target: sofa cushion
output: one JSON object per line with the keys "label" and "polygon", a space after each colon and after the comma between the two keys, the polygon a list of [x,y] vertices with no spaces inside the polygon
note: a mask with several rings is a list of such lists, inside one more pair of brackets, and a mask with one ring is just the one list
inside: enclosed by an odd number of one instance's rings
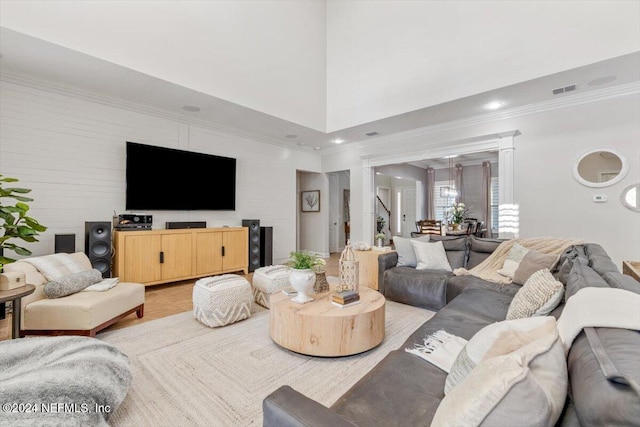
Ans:
{"label": "sofa cushion", "polygon": [[524,256],[520,262],[513,276],[513,283],[523,285],[531,275],[538,271],[545,269],[550,269],[558,258],[558,256],[551,254],[547,254],[533,250],[529,250]]}
{"label": "sofa cushion", "polygon": [[532,274],[520,290],[516,294],[513,299],[509,308],[506,318],[507,320],[537,316],[545,316],[555,309],[561,301],[564,292],[564,288],[563,284],[555,279],[548,269],[543,269]]}
{"label": "sofa cushion", "polygon": [[614,272],[606,272],[603,276],[604,280],[612,287],[626,290],[640,294],[640,283],[632,277],[625,274]]}
{"label": "sofa cushion", "polygon": [[417,270],[414,268],[404,267],[395,267],[385,271],[383,277],[384,296],[388,299],[410,305],[427,308],[433,310],[440,310],[445,304],[446,288],[448,279],[452,276],[451,272],[435,270]]}
{"label": "sofa cushion", "polygon": [[617,328],[585,328],[573,342],[567,358],[572,398],[581,426],[637,425],[640,418],[640,359],[640,332]]}
{"label": "sofa cushion", "polygon": [[393,237],[394,247],[397,253],[398,257],[397,266],[416,267],[417,263],[414,246],[411,243],[413,240],[425,242],[429,242],[431,236],[427,235],[414,238],[407,238],[396,236]]}
{"label": "sofa cushion", "polygon": [[469,236],[469,251],[466,266],[465,268],[470,269],[477,266],[489,256],[503,241],[498,239],[478,238],[474,236]]}
{"label": "sofa cushion", "polygon": [[595,271],[587,265],[587,261],[585,259],[577,258],[574,262],[568,275],[565,287],[565,302],[572,296],[580,290],[586,287],[609,287],[606,281]]}
{"label": "sofa cushion", "polygon": [[538,317],[503,321],[491,324],[477,332],[468,342],[456,358],[448,374],[445,386],[445,394],[447,394],[455,387],[463,381],[479,363],[488,358],[500,356],[510,353],[546,335],[550,334],[555,327],[555,319],[547,317]]}
{"label": "sofa cushion", "polygon": [[101,272],[95,268],[90,270],[82,271],[57,278],[58,279],[47,282],[44,287],[44,291],[48,298],[58,298],[70,295],[80,291],[103,280]]}
{"label": "sofa cushion", "polygon": [[442,241],[450,265],[452,269],[463,268],[466,260],[468,245],[467,236],[441,236],[435,235],[431,237],[430,241]]}
{"label": "sofa cushion", "polygon": [[471,275],[464,275],[460,276],[454,276],[449,279],[446,290],[446,299],[448,303],[459,295],[466,289],[484,289],[503,294],[512,297],[516,294],[521,287],[519,285],[511,284],[499,284],[487,281]]}
{"label": "sofa cushion", "polygon": [[[453,426],[470,425],[493,426],[529,426],[554,425],[562,412],[567,392],[567,371],[563,348],[557,332],[553,324],[548,333],[516,350],[500,356],[488,358],[478,364],[464,380],[450,391],[442,401],[433,419],[432,426]],[[509,337],[499,344],[511,342]],[[532,318],[523,320],[539,320]]]}
{"label": "sofa cushion", "polygon": [[617,266],[615,265],[601,245],[590,243],[584,245],[584,250],[588,258],[589,262],[589,266],[599,274],[603,275],[607,272],[619,272]]}
{"label": "sofa cushion", "polygon": [[340,398],[331,408],[354,425],[361,426],[369,426],[384,425],[385,427],[428,426],[441,400],[444,396],[443,391],[446,373],[423,359],[401,349],[391,352],[377,365]]}
{"label": "sofa cushion", "polygon": [[444,247],[441,241],[431,243],[425,242],[412,241],[411,243],[414,248],[417,262],[416,269],[419,270],[433,270],[452,271],[451,267],[448,261]]}
{"label": "sofa cushion", "polygon": [[33,330],[90,330],[144,303],[145,299],[145,286],[137,283],[121,283],[106,292],[79,292],[63,298],[53,299],[43,299],[32,302],[23,308],[22,329]]}

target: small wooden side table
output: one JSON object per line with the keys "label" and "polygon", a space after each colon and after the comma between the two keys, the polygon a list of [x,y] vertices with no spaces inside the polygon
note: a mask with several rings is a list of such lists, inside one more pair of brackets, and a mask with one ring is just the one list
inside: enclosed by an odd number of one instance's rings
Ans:
{"label": "small wooden side table", "polygon": [[13,301],[12,328],[12,338],[15,339],[20,337],[21,311],[21,298],[35,292],[35,286],[27,284],[28,285],[5,291],[0,291],[0,302]]}
{"label": "small wooden side table", "polygon": [[378,264],[378,258],[380,254],[395,252],[392,250],[382,251],[380,250],[372,249],[368,251],[354,251],[356,258],[359,262],[358,266],[359,268],[359,282],[360,286],[367,286],[372,289],[377,290],[379,289],[378,282],[378,275],[379,271]]}
{"label": "small wooden side table", "polygon": [[623,273],[632,277],[636,280],[640,282],[640,262],[636,261],[623,261],[622,266]]}

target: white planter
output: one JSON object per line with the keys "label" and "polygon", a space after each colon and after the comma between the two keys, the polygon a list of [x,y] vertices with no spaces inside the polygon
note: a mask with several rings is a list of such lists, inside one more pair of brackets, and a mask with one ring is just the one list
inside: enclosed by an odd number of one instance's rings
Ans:
{"label": "white planter", "polygon": [[290,277],[289,278],[291,286],[297,291],[297,295],[291,301],[301,304],[304,304],[313,301],[313,298],[308,295],[311,292],[316,279],[315,273],[310,269],[291,269]]}

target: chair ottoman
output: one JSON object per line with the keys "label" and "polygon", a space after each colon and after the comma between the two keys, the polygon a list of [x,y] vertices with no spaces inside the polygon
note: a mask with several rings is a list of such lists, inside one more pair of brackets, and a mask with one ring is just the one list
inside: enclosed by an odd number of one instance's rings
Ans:
{"label": "chair ottoman", "polygon": [[285,265],[274,265],[255,269],[253,277],[253,294],[255,302],[266,308],[270,308],[270,295],[290,286],[289,278],[291,270],[291,268]]}
{"label": "chair ottoman", "polygon": [[195,282],[192,296],[193,302],[194,317],[202,323],[210,327],[218,327],[227,325],[250,317],[252,300],[251,284],[241,276],[233,274],[225,274],[201,279]]}

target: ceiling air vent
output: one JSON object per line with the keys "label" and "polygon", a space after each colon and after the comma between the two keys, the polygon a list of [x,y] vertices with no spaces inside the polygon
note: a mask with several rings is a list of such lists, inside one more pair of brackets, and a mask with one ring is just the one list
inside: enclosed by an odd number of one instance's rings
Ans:
{"label": "ceiling air vent", "polygon": [[552,92],[555,95],[561,94],[567,92],[574,91],[577,89],[577,85],[576,84],[572,84],[564,87],[553,89]]}
{"label": "ceiling air vent", "polygon": [[364,135],[368,136],[375,136],[379,134],[378,132],[372,131],[374,132],[369,132]]}

